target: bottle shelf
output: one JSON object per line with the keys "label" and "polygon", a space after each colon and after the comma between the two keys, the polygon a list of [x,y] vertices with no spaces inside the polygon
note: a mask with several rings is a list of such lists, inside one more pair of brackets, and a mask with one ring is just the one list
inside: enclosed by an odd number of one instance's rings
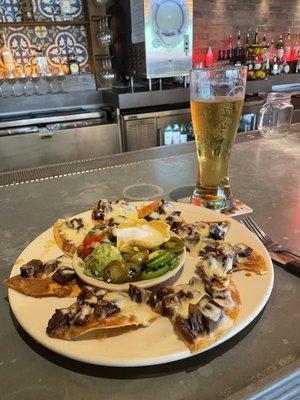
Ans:
{"label": "bottle shelf", "polygon": [[1,28],[10,27],[21,27],[26,26],[24,27],[45,26],[74,26],[87,25],[88,21],[84,20],[82,21],[30,21],[10,22],[0,22],[0,30]]}

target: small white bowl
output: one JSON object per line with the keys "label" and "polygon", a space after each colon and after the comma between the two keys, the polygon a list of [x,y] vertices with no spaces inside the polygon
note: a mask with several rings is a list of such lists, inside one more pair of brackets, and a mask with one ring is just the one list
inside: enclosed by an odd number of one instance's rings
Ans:
{"label": "small white bowl", "polygon": [[73,266],[76,273],[80,279],[89,285],[95,286],[112,291],[128,291],[130,283],[143,288],[149,288],[165,282],[174,276],[183,267],[186,257],[186,247],[184,250],[178,257],[180,261],[179,265],[174,269],[157,278],[132,282],[128,282],[121,284],[116,284],[110,283],[88,276],[84,274],[84,268],[80,266],[80,262],[83,260],[77,255],[77,252],[74,253],[73,260]]}

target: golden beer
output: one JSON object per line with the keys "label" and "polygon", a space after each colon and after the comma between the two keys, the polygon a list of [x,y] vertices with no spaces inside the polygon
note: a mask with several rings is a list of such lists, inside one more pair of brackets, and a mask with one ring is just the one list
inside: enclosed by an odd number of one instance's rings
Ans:
{"label": "golden beer", "polygon": [[230,189],[228,167],[231,150],[237,130],[239,125],[244,99],[240,97],[220,96],[216,96],[211,99],[205,100],[191,100],[191,110],[193,127],[197,149],[198,161],[198,177],[196,186],[193,197],[199,197],[203,206],[210,208],[224,210],[232,208],[232,195]]}

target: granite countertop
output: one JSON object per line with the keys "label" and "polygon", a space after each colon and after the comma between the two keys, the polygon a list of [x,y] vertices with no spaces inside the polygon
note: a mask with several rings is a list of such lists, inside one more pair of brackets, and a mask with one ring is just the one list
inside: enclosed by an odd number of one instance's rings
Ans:
{"label": "granite countertop", "polygon": [[[299,298],[299,279],[275,265],[275,284],[270,300],[258,318],[239,334],[216,348],[189,359],[158,366],[138,368],[110,368],[85,364],[68,359],[49,351],[32,340],[17,323],[10,311],[6,288],[1,285],[0,374],[1,400],[55,400],[91,400],[97,398],[129,400],[137,398],[174,400],[213,399],[295,399],[300,397],[300,357],[299,336],[300,329]],[[2,280],[9,275],[12,265],[24,247],[58,218],[75,214],[90,208],[101,197],[114,199],[124,197],[133,200],[161,197],[174,199],[179,194],[187,194],[195,181],[196,159],[193,144],[188,144],[175,150],[159,149],[141,151],[112,157],[107,165],[88,172],[75,174],[0,188],[0,215],[2,228],[1,273]],[[275,141],[260,139],[236,143],[233,150],[231,166],[232,188],[235,196],[254,209],[253,217],[274,239],[299,251],[300,235],[299,214],[300,161],[299,131],[284,139]]]}

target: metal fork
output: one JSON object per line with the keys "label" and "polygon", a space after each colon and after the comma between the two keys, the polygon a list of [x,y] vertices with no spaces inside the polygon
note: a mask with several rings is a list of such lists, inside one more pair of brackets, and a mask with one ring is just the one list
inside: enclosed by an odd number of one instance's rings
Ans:
{"label": "metal fork", "polygon": [[285,253],[290,254],[300,259],[300,255],[296,253],[291,251],[287,248],[272,240],[257,224],[251,217],[248,216],[241,220],[241,221],[249,230],[255,234],[268,250],[269,250],[276,253]]}

